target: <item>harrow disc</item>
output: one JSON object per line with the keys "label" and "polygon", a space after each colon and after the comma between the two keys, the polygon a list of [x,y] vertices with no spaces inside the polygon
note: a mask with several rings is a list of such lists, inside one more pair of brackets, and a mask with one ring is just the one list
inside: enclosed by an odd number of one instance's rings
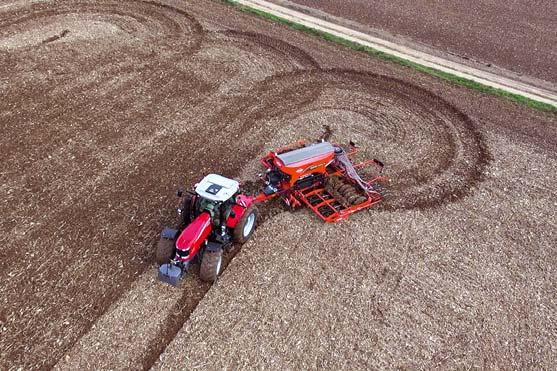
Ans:
{"label": "harrow disc", "polygon": [[325,188],[330,195],[340,202],[343,206],[347,207],[360,204],[366,201],[367,197],[363,195],[361,190],[354,185],[350,183],[345,182],[342,178],[338,177],[330,177],[326,183]]}

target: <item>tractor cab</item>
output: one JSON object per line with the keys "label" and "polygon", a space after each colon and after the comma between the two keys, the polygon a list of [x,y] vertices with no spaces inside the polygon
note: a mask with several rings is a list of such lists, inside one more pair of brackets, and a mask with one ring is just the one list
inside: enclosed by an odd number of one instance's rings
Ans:
{"label": "tractor cab", "polygon": [[195,187],[195,193],[199,196],[196,207],[198,213],[205,212],[209,213],[214,224],[220,225],[228,216],[230,212],[232,204],[234,204],[234,196],[239,192],[239,182],[222,176],[217,174],[209,174],[202,179]]}
{"label": "tractor cab", "polygon": [[176,286],[195,256],[201,256],[200,277],[205,281],[214,282],[220,272],[223,250],[233,243],[243,244],[250,238],[256,226],[257,212],[253,197],[241,193],[239,182],[216,174],[209,174],[194,186],[193,192],[189,192],[184,196],[179,192],[181,206],[178,210],[181,220],[181,224],[177,229],[171,228],[164,228],[156,253],[156,259],[159,264],[159,279]]}
{"label": "tractor cab", "polygon": [[228,200],[239,191],[239,182],[222,176],[217,174],[209,174],[202,179],[195,187],[195,192],[204,199],[215,202],[223,202]]}

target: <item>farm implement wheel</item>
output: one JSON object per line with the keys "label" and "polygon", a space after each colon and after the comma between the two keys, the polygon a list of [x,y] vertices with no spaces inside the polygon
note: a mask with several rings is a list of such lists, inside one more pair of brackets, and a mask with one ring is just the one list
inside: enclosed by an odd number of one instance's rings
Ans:
{"label": "farm implement wheel", "polygon": [[174,240],[169,239],[164,237],[161,237],[157,245],[156,252],[156,263],[159,265],[165,264],[169,262],[174,252]]}
{"label": "farm implement wheel", "polygon": [[346,182],[339,177],[331,177],[328,181],[325,186],[327,192],[345,206],[357,205],[362,203],[366,201],[367,197],[364,196],[360,190],[356,188],[353,184]]}
{"label": "farm implement wheel", "polygon": [[326,182],[325,187],[326,191],[334,198],[340,203],[344,206],[346,206],[347,202],[341,194],[339,193],[338,188],[344,184],[341,181],[338,177],[332,177]]}
{"label": "farm implement wheel", "polygon": [[258,214],[258,210],[255,205],[252,205],[246,209],[242,217],[241,217],[233,231],[233,241],[236,243],[242,244],[246,242],[251,236],[255,228],[257,222]]}
{"label": "farm implement wheel", "polygon": [[376,184],[378,183],[374,184],[373,183],[372,189],[384,198],[388,195],[388,193],[385,188],[385,187],[380,184]]}
{"label": "farm implement wheel", "polygon": [[205,250],[202,257],[199,276],[203,281],[211,283],[215,282],[220,272],[222,264],[223,254],[223,249],[218,249],[214,251]]}

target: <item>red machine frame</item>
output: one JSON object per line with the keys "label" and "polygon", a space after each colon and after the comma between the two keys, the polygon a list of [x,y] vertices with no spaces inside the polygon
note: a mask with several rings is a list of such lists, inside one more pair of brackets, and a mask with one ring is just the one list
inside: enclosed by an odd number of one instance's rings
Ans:
{"label": "red machine frame", "polygon": [[[323,175],[323,181],[314,183],[309,186],[297,189],[292,186],[297,179],[291,179],[279,192],[269,195],[261,194],[256,197],[256,201],[261,202],[280,196],[286,204],[295,209],[304,204],[308,207],[324,221],[330,223],[345,219],[353,213],[376,204],[383,200],[383,195],[378,191],[367,192],[365,201],[354,205],[345,205],[334,197],[325,187],[325,179],[336,176],[347,179],[344,170],[334,165],[334,154],[325,154],[309,161],[303,161],[290,167],[296,168],[288,175],[307,173],[308,167],[312,174],[318,173]],[[299,141],[292,144],[279,148],[263,157],[260,161],[266,169],[271,169],[271,162],[279,160],[278,155],[305,145],[305,141]],[[359,169],[375,164],[380,170],[384,167],[382,163],[374,159],[353,164],[354,169]],[[388,179],[380,174],[364,181],[369,186]],[[350,159],[359,151],[356,146],[352,146],[346,153]]]}

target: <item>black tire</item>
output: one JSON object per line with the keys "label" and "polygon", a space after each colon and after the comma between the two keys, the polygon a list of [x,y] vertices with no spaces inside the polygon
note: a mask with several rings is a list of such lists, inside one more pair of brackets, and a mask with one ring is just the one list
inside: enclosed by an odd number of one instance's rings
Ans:
{"label": "black tire", "polygon": [[174,240],[166,239],[168,238],[161,237],[157,245],[155,257],[156,257],[156,262],[160,265],[168,263],[173,257],[175,244],[174,245]]}
{"label": "black tire", "polygon": [[352,186],[348,184],[343,184],[337,188],[337,191],[342,194],[344,194],[352,189]]}
{"label": "black tire", "polygon": [[181,221],[182,226],[186,226],[192,222],[193,218],[194,197],[192,195],[186,194],[183,198],[183,199],[180,205],[181,213],[181,218],[180,223]]}
{"label": "black tire", "polygon": [[223,249],[219,249],[214,251],[205,250],[202,257],[200,269],[200,279],[206,282],[214,283],[219,275],[221,270],[223,255]]}
{"label": "black tire", "polygon": [[335,176],[328,178],[328,182],[326,182],[333,186],[338,186],[339,182],[340,182],[340,178],[339,178]]}
{"label": "black tire", "polygon": [[248,241],[254,231],[256,226],[259,213],[257,207],[254,205],[252,205],[247,208],[235,227],[233,231],[233,241],[236,243],[242,244]]}
{"label": "black tire", "polygon": [[354,191],[353,192],[346,196],[348,201],[351,205],[355,205],[356,204],[356,200],[360,198],[360,195]]}
{"label": "black tire", "polygon": [[362,196],[361,196],[355,201],[355,205],[358,205],[364,203],[367,199],[366,197]]}

